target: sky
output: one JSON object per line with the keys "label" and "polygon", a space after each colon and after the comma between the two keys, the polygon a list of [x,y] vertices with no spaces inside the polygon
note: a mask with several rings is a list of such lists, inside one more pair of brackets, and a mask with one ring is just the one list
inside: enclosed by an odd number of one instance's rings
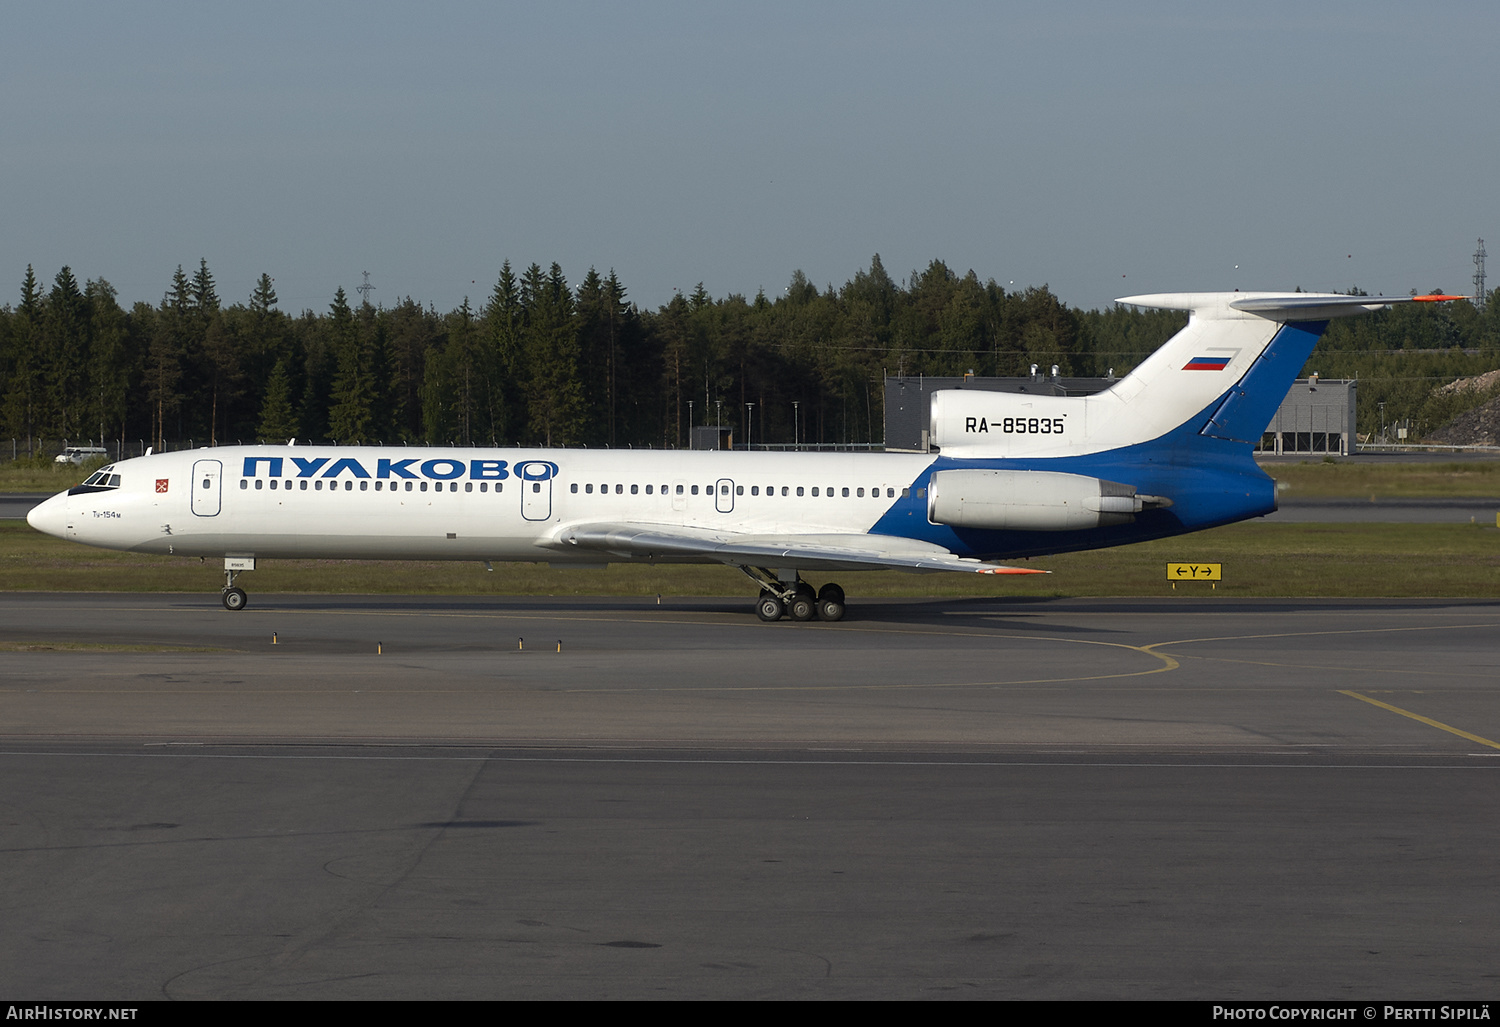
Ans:
{"label": "sky", "polygon": [[898,282],[935,259],[1008,288],[1047,285],[1067,304],[1089,309],[1135,293],[1231,289],[1471,290],[1477,238],[1488,237],[1497,255],[1489,286],[1500,285],[1500,141],[1496,61],[1500,6],[1493,3],[1101,3],[496,3],[0,3],[0,303],[16,304],[27,264],[48,284],[64,264],[81,279],[108,279],[124,304],[161,301],[175,269],[207,261],[224,303],[245,302],[262,272],[272,276],[283,311],[325,310],[340,286],[352,295],[368,270],[372,302],[390,305],[408,296],[443,311],[487,299],[502,265],[558,264],[575,285],[590,268],[617,273],[634,303],[653,309],[702,283],[711,296],[781,294],[797,269],[820,287],[843,284],[878,255]]}

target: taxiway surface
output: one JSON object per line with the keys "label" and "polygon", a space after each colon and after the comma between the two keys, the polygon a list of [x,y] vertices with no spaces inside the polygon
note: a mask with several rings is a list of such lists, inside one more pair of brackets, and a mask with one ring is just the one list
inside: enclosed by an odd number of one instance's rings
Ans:
{"label": "taxiway surface", "polygon": [[676,601],[264,596],[232,615],[212,595],[0,595],[0,981],[14,998],[559,997],[1493,998],[1499,937],[1500,603],[1443,601],[1039,600],[853,602],[843,624],[759,624],[745,599]]}

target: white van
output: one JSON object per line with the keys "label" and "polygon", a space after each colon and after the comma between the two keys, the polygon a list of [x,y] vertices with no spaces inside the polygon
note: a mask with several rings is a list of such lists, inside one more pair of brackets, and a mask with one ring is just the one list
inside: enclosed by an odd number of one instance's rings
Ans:
{"label": "white van", "polygon": [[107,459],[109,454],[107,449],[102,447],[67,447],[64,452],[55,458],[55,463],[62,464],[81,465],[88,461],[95,459]]}

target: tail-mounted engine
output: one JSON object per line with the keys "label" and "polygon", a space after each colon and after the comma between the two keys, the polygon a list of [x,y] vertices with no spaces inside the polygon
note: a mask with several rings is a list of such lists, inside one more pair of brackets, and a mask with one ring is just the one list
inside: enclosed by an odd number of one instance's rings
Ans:
{"label": "tail-mounted engine", "polygon": [[1168,498],[1138,494],[1134,486],[1069,473],[1036,471],[977,470],[941,470],[931,477],[928,499],[928,516],[932,522],[956,527],[1024,531],[1073,531],[1130,523],[1144,510],[1172,505]]}

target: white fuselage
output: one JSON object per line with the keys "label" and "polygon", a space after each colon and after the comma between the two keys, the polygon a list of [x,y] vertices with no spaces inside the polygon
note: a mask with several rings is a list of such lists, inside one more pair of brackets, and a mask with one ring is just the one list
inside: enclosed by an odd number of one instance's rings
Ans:
{"label": "white fuselage", "polygon": [[740,534],[865,533],[885,515],[935,458],[929,455],[820,453],[257,446],[225,447],[147,456],[114,464],[118,487],[63,492],[32,511],[31,524],[52,534],[106,548],[180,555],[280,558],[445,559],[600,563],[602,556],[559,547],[558,539],[570,524],[616,522]]}

